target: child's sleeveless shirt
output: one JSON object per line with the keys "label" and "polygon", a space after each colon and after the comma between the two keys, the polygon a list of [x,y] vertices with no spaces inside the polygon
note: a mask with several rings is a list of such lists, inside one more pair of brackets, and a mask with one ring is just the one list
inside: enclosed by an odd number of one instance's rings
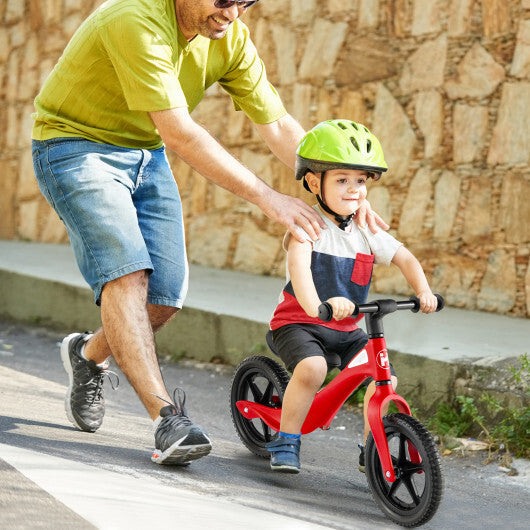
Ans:
{"label": "child's sleeveless shirt", "polygon": [[[311,263],[311,270],[316,290],[321,301],[338,296],[345,297],[357,303],[364,303],[367,297],[372,275],[373,264],[390,264],[397,250],[402,244],[386,232],[381,230],[374,234],[368,228],[360,229],[354,222],[350,225],[351,231],[347,232],[340,229],[315,206],[315,208],[327,224],[327,228],[321,232],[321,238],[313,244]],[[337,321],[325,322],[307,315],[296,299],[287,269],[286,284],[280,296],[279,303],[270,322],[271,330],[290,324],[299,323],[316,324],[343,331],[352,331],[358,327],[356,323],[361,317],[350,317]],[[286,249],[291,234],[287,233],[284,240],[284,248]],[[300,229],[306,239],[311,242],[311,238],[304,231]]]}

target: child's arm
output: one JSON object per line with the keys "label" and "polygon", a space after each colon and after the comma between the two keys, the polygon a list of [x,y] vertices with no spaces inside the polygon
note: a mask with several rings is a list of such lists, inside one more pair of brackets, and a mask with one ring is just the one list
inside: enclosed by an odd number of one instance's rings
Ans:
{"label": "child's arm", "polygon": [[413,289],[420,302],[420,307],[423,313],[430,313],[435,311],[437,307],[437,300],[430,288],[426,278],[425,274],[421,265],[415,256],[407,249],[402,245],[394,255],[392,261],[401,271],[409,284]]}
{"label": "child's arm", "polygon": [[[309,316],[314,317],[318,317],[318,308],[321,302],[315,287],[311,270],[311,261],[312,245],[308,240],[302,243],[292,237],[288,243],[288,253],[287,258],[289,274],[295,295],[300,305]],[[355,304],[346,298],[342,297],[334,297],[327,300],[332,307],[334,320],[340,320],[351,315],[355,309]]]}

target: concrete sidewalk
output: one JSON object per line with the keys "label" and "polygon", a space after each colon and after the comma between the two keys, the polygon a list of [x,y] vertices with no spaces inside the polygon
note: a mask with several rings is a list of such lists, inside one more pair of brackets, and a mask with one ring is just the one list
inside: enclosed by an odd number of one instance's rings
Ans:
{"label": "concrete sidewalk", "polygon": [[[502,392],[498,369],[516,361],[519,356],[529,351],[530,333],[530,320],[448,307],[439,313],[428,315],[399,312],[385,318],[385,333],[389,349],[395,351],[392,361],[399,373],[408,373],[410,391],[424,392],[426,378],[429,373],[429,392],[433,394],[452,394],[458,385],[471,389],[475,385],[486,387],[494,385]],[[268,322],[283,285],[283,279],[191,265],[189,294],[184,309],[157,337],[159,352],[175,358],[187,357],[206,362],[219,359],[234,365],[254,352],[265,353],[264,338]],[[80,274],[69,246],[6,241],[0,241],[0,316],[52,327],[66,331],[99,327],[99,310],[93,302],[92,294]],[[369,300],[389,296],[370,294]]]}

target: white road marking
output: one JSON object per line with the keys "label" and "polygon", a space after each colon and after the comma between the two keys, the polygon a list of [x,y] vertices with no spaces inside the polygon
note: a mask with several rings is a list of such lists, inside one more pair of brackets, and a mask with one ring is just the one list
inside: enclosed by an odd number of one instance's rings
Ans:
{"label": "white road marking", "polygon": [[240,529],[265,530],[275,529],[296,530],[318,530],[326,527],[230,502],[211,496],[194,493],[181,488],[164,485],[149,477],[131,477],[73,461],[0,443],[0,457],[54,497],[99,529],[159,529],[178,528],[184,530],[230,530]]}

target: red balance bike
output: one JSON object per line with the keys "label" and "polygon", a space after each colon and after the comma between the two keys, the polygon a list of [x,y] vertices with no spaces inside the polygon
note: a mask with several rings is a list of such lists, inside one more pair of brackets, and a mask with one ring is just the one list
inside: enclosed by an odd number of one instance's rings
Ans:
{"label": "red balance bike", "polygon": [[[365,314],[369,342],[334,379],[317,393],[301,430],[302,435],[318,429],[328,429],[339,410],[350,395],[370,376],[375,380],[376,390],[368,405],[368,419],[371,431],[365,447],[365,472],[373,497],[387,517],[400,525],[410,527],[423,524],[432,518],[440,504],[443,492],[443,477],[439,452],[433,438],[424,425],[411,415],[409,406],[403,397],[394,392],[391,382],[390,366],[382,321],[383,317],[398,310],[419,311],[419,300],[414,297],[407,301],[377,300],[357,306],[354,315]],[[231,412],[234,425],[244,445],[253,453],[262,457],[270,457],[265,445],[276,438],[279,430],[283,396],[290,377],[281,365],[266,356],[254,356],[243,361],[236,369],[231,387]],[[331,306],[325,302],[319,309],[319,317],[326,322],[332,320]],[[393,401],[399,412],[382,416],[383,407]],[[438,295],[438,311],[443,308],[443,298]]]}

